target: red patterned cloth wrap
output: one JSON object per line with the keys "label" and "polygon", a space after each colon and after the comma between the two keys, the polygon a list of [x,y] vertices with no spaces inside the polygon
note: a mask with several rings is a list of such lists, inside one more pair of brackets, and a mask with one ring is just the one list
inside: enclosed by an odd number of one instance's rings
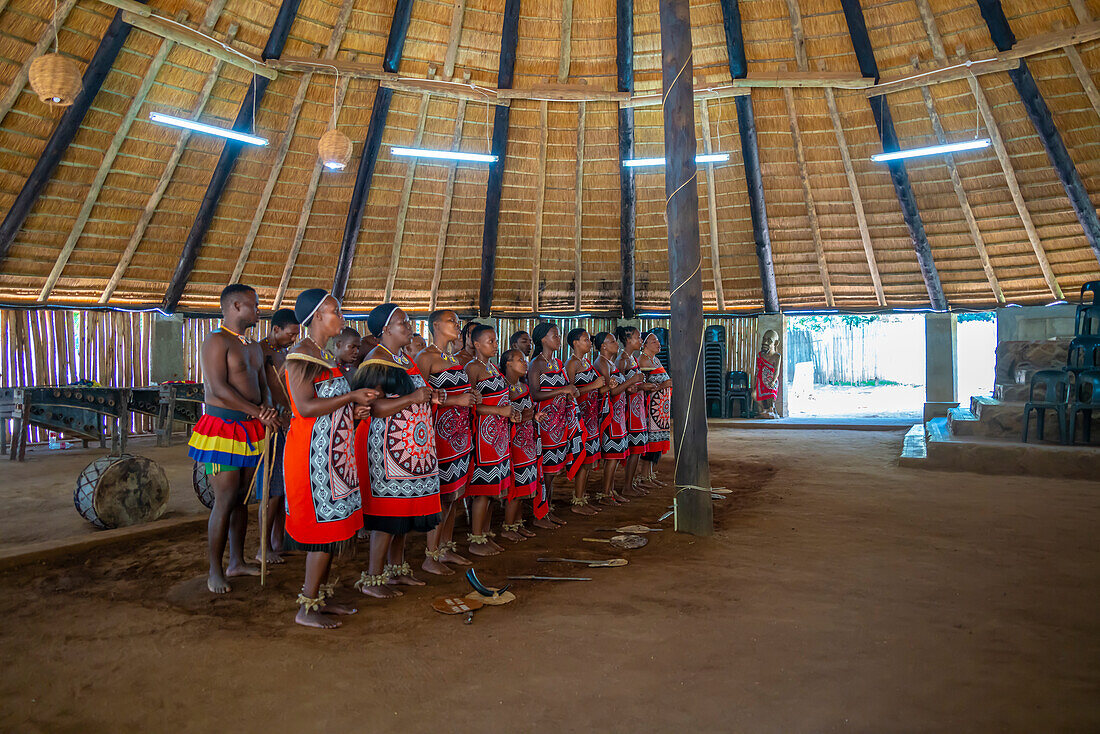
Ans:
{"label": "red patterned cloth wrap", "polygon": [[[431,403],[416,403],[388,417],[360,421],[355,438],[357,459],[364,485],[363,498],[363,514],[375,517],[410,518],[425,517],[441,513],[440,486]],[[412,359],[402,357],[405,363],[400,365],[407,373],[417,389],[427,385]]]}
{"label": "red patterned cloth wrap", "polygon": [[[466,496],[480,496],[501,497],[507,495],[512,484],[512,474],[510,456],[511,422],[506,416],[477,414],[475,410],[475,432],[474,465]],[[482,397],[482,406],[510,406],[508,385],[496,366],[490,363],[486,366],[491,377],[477,382],[477,388]]]}
{"label": "red patterned cloth wrap", "polygon": [[206,406],[206,411],[195,426],[189,440],[188,456],[200,463],[212,464],[227,468],[254,468],[260,463],[264,447],[265,428],[259,420],[239,411],[213,406]]}
{"label": "red patterned cloth wrap", "polygon": [[[639,455],[645,453],[648,442],[648,424],[646,412],[646,394],[641,391],[627,394],[627,403],[626,422],[628,437],[628,454],[633,455]],[[637,374],[641,374],[640,368],[633,356],[628,356],[628,366],[624,374],[624,379],[629,379]]]}
{"label": "red patterned cloth wrap", "polygon": [[[513,481],[507,496],[508,501],[523,499],[534,497],[539,490],[542,477],[536,426],[533,419],[511,425],[511,436],[510,457],[513,474]],[[509,399],[522,410],[533,408],[533,403],[526,383],[520,382],[510,391]]]}
{"label": "red patterned cloth wrap", "polygon": [[756,368],[754,380],[755,399],[759,401],[768,400],[774,400],[778,398],[778,383],[773,388],[770,383],[776,379],[777,367],[762,354],[758,353],[756,359]]}
{"label": "red patterned cloth wrap", "polygon": [[[584,435],[585,457],[582,464],[597,464],[602,458],[600,447],[600,415],[603,399],[597,389],[579,396],[577,403],[578,416]],[[574,384],[579,388],[585,387],[599,378],[599,374],[586,358],[582,363],[584,368],[578,371],[574,378]]]}
{"label": "red patterned cloth wrap", "polygon": [[[472,434],[472,408],[466,407],[433,405],[433,418],[436,436],[436,450],[439,467],[440,491],[448,502],[460,498],[468,482],[472,464],[473,441]],[[431,387],[444,390],[449,398],[467,393],[471,388],[468,377],[462,366],[445,355],[444,359],[448,361],[448,368],[427,378]]]}
{"label": "red patterned cloth wrap", "polygon": [[[286,434],[283,464],[287,533],[300,544],[338,543],[352,538],[362,526],[360,483],[355,459],[353,405],[349,404],[329,414],[313,417],[302,417],[295,403],[287,380],[287,393],[291,400],[292,420]],[[312,380],[318,398],[332,398],[348,393],[350,389],[346,379],[338,369],[307,355],[293,353],[287,356],[287,362],[302,360],[326,367]]]}
{"label": "red patterned cloth wrap", "polygon": [[[664,453],[670,450],[671,405],[671,389],[663,388],[646,394],[646,402],[648,426],[648,442],[645,453],[657,452]],[[646,376],[648,382],[659,386],[669,381],[670,377],[658,361],[657,366],[647,371]]]}
{"label": "red patterned cloth wrap", "polygon": [[[602,458],[612,460],[620,460],[628,457],[628,438],[626,418],[627,398],[626,392],[622,392],[617,395],[605,395],[601,407],[600,430],[600,442]],[[607,363],[611,382],[613,386],[621,385],[625,380],[615,363],[602,357]]]}
{"label": "red patterned cloth wrap", "polygon": [[[544,475],[554,475],[565,469],[568,477],[572,480],[585,457],[583,432],[579,420],[576,403],[571,396],[563,395],[547,400],[539,400],[538,411],[545,415],[539,429],[542,469]],[[570,383],[561,361],[555,359],[540,377],[540,388],[547,391],[564,387]]]}

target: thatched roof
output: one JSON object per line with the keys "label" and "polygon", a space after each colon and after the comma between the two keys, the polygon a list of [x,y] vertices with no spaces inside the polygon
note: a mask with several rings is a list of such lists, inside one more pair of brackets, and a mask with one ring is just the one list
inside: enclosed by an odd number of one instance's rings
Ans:
{"label": "thatched roof", "polygon": [[[115,275],[111,305],[159,304],[223,146],[219,138],[191,135],[144,232],[133,234],[182,133],[147,121],[150,110],[193,114],[215,66],[215,59],[178,43],[169,51],[111,165],[100,172],[105,153],[165,40],[137,28],[131,32],[78,132],[0,266],[0,302],[37,301],[86,201],[95,204],[47,298],[50,304],[96,304]],[[180,303],[182,309],[209,309],[232,275],[243,248],[250,247],[240,280],[255,286],[270,306],[287,271],[287,299],[302,289],[331,283],[378,80],[349,77],[338,126],[356,143],[352,164],[343,172],[322,172],[308,215],[301,214],[316,162],[316,145],[332,113],[335,75],[321,68],[303,85],[303,72],[280,71],[257,110],[257,131],[272,139],[264,149],[246,146],[231,175]],[[580,103],[515,98],[511,104],[493,307],[503,312],[532,312],[533,253],[538,252],[538,310],[574,309],[577,206],[583,262],[579,301],[582,311],[614,312],[620,305],[618,101],[590,100],[583,105],[583,140],[578,143]],[[416,164],[402,232],[396,232],[410,162],[392,157],[389,145],[451,148],[458,111],[463,111],[460,149],[487,153],[493,112],[490,103],[398,89],[394,92],[345,299],[358,309],[382,299],[395,240],[402,246],[392,297],[412,309],[427,309],[439,241],[444,243],[438,304],[468,308],[477,301],[487,174],[485,166],[459,165],[446,212],[448,165]],[[756,88],[752,90],[778,294],[783,308],[824,308],[823,260],[837,309],[860,309],[880,306],[824,88]],[[976,77],[989,103],[1040,245],[1057,283],[1068,296],[1099,274],[1097,259],[1011,81],[1003,71]],[[613,92],[616,88],[615,0],[526,0],[522,4],[514,88],[527,89],[558,81],[562,55],[568,53],[565,82]],[[869,160],[881,147],[865,89],[834,89],[834,95],[887,307],[926,307],[929,299],[886,166]],[[800,0],[801,30],[785,0],[740,0],[750,76],[801,68],[860,74],[839,0]],[[446,78],[448,45],[457,42],[452,78],[495,89],[504,1],[415,0],[400,68],[402,78]],[[956,156],[957,171],[994,275],[1010,304],[1055,301],[993,148]],[[733,97],[707,101],[711,147],[730,153],[730,162],[713,167],[721,285],[726,309],[758,309],[762,298]],[[955,307],[998,305],[943,157],[909,160],[907,169],[947,299]],[[354,0],[345,33],[334,33],[342,0],[301,0],[282,57],[309,57],[335,42],[338,58],[379,68],[396,0]],[[1028,63],[1092,201],[1100,203],[1100,118],[1063,47],[1030,56]],[[942,66],[916,0],[863,0],[863,8],[882,81],[912,75],[914,58],[926,69]],[[9,209],[60,117],[17,80],[21,92],[0,122],[0,209]],[[669,287],[661,168],[637,172],[637,310],[667,309]],[[48,29],[54,4],[37,0],[0,1],[0,90],[7,89]],[[694,0],[692,7],[695,88],[729,85],[731,79],[719,0]],[[1075,28],[1100,15],[1098,0],[1004,0],[1004,11],[1020,43],[1060,26]],[[927,0],[935,28],[952,60],[959,45],[971,59],[998,54],[974,0]],[[227,0],[212,30],[248,56],[259,57],[280,4],[275,0]],[[61,26],[60,50],[84,67],[117,10],[96,0],[77,0]],[[658,0],[636,0],[635,17],[635,95],[661,91]],[[976,103],[967,78],[928,86],[948,140],[967,139],[975,133]],[[221,63],[201,116],[209,123],[230,127],[252,76],[240,67]],[[920,87],[887,95],[902,146],[926,145],[936,139]],[[716,309],[707,180],[700,167],[699,190],[705,304]],[[635,109],[636,157],[662,155],[661,111],[654,106]],[[200,27],[209,5],[198,0],[148,0],[153,13]],[[1074,48],[1096,83],[1100,42],[1091,39]],[[797,161],[786,95],[791,94],[805,161]],[[803,169],[818,223],[819,258],[802,181]],[[572,6],[571,43],[562,44],[563,6]],[[300,220],[304,222],[298,256],[286,268]],[[702,102],[696,102],[699,148],[703,151]],[[805,59],[796,51],[795,33],[803,33]],[[291,114],[297,94],[305,93],[296,121]],[[292,136],[280,167],[276,164],[286,135]],[[465,7],[460,24],[451,23],[457,7]],[[106,178],[89,200],[97,173]]]}

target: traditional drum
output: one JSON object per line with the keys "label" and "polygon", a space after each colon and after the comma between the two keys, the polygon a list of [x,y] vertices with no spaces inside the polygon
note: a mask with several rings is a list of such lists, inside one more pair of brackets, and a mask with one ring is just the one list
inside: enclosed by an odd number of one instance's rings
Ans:
{"label": "traditional drum", "polygon": [[120,456],[105,456],[90,463],[78,477],[74,494],[74,503],[81,516],[99,528],[117,528],[155,520],[165,513],[169,492],[169,482],[163,469],[156,463],[144,457],[124,454]]}
{"label": "traditional drum", "polygon": [[194,462],[193,469],[193,488],[200,502],[208,509],[212,509],[214,504],[215,498],[204,463]]}

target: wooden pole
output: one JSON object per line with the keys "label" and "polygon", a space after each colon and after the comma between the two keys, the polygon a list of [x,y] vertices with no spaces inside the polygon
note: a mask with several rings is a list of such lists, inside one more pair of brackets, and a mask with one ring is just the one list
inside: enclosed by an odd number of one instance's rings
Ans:
{"label": "wooden pole", "polygon": [[[725,311],[725,301],[720,254],[714,168],[713,164],[706,164],[704,169],[707,181],[707,192],[708,222],[711,258],[711,266],[717,306],[719,311]],[[703,134],[704,152],[709,155],[713,152],[711,139],[708,100],[702,100],[700,104],[701,126]]]}
{"label": "wooden pole", "polygon": [[574,238],[574,309],[579,313],[582,308],[583,274],[582,261],[583,239],[583,179],[585,152],[585,120],[586,104],[582,101],[579,106],[578,115],[577,154],[575,177]]}
{"label": "wooden pole", "polygon": [[[447,178],[445,185],[440,227],[437,237],[436,247],[430,291],[430,311],[436,310],[438,303],[438,292],[441,279],[447,239],[449,228],[457,167],[457,162],[452,162],[449,166]],[[455,124],[452,139],[451,150],[458,150],[462,137],[467,101],[463,99],[458,101],[455,119]],[[468,83],[470,78],[470,73],[466,71],[463,82]]]}
{"label": "wooden pole", "polygon": [[[1053,167],[1058,175],[1086,237],[1096,256],[1100,261],[1100,219],[1071,157],[1063,141],[1046,103],[1030,71],[1025,58],[1021,59],[1017,67],[1007,72],[1017,90],[1018,94]],[[1012,48],[1017,43],[999,0],[978,0],[979,9],[986,22],[991,37],[998,50],[1003,52]]]}
{"label": "wooden pole", "polygon": [[[180,300],[199,255],[204,237],[215,216],[217,207],[244,143],[226,140],[199,207],[195,220],[184,244],[179,261],[167,288],[162,306],[165,311],[174,311]],[[261,57],[265,60],[280,56],[301,0],[283,0]],[[253,127],[255,110],[261,105],[265,91],[271,80],[266,77],[254,75],[237,113],[232,129],[244,132],[250,131]]]}
{"label": "wooden pole", "polygon": [[[769,232],[753,105],[750,96],[737,96],[735,102],[753,233],[761,283],[764,311],[770,313],[778,313],[780,309]],[[747,77],[747,62],[738,0],[721,0],[729,67],[732,79],[743,79]]]}
{"label": "wooden pole", "polygon": [[124,22],[120,11],[115,14],[82,77],[82,88],[71,105],[65,109],[57,126],[40,154],[31,172],[0,225],[0,265],[6,257],[22,226],[77,133],[101,86],[123,45],[132,27]]}
{"label": "wooden pole", "polygon": [[546,154],[548,145],[548,103],[544,101],[540,103],[540,141],[538,155],[538,174],[535,210],[535,225],[532,256],[533,262],[531,288],[532,313],[538,314],[539,304],[539,293],[545,197]]}
{"label": "wooden pole", "polygon": [[[363,216],[366,207],[393,91],[380,86],[376,91],[366,137],[348,210],[343,237],[333,280],[332,293],[338,299],[343,299],[355,254]],[[382,65],[385,72],[397,73],[411,17],[413,0],[397,0]]]}
{"label": "wooden pole", "polygon": [[[479,299],[479,317],[489,317],[492,305],[501,198],[503,189],[503,175],[505,170],[510,107],[498,104],[495,108],[492,138],[492,154],[497,157],[496,162],[490,164],[486,195],[483,235]],[[506,0],[505,4],[501,38],[501,47],[498,74],[498,88],[512,88],[518,41],[518,25],[520,9],[520,0]]]}
{"label": "wooden pole", "polygon": [[[891,179],[904,221],[907,226],[932,309],[940,311],[947,310],[948,306],[921,217],[906,169],[903,162],[895,160],[887,163]],[[879,73],[859,0],[840,0],[855,54],[863,76],[878,80]],[[889,106],[884,95],[877,95],[869,98],[872,113],[884,152],[898,151],[900,147],[893,124]]]}
{"label": "wooden pole", "polygon": [[[618,138],[620,190],[621,303],[624,318],[632,318],[636,315],[635,282],[636,196],[634,169],[622,165],[622,161],[633,158],[634,142],[634,108],[620,106],[618,113]],[[633,0],[616,0],[616,41],[617,87],[618,91],[632,94],[634,90]]]}
{"label": "wooden pole", "polygon": [[713,531],[702,359],[702,285],[695,133],[692,81],[693,77],[690,0],[659,0],[659,10],[661,31],[664,147],[666,160],[665,183],[671,309],[670,330],[672,379],[678,387],[674,392],[672,409],[673,439],[676,458],[676,530],[697,535],[710,535]]}

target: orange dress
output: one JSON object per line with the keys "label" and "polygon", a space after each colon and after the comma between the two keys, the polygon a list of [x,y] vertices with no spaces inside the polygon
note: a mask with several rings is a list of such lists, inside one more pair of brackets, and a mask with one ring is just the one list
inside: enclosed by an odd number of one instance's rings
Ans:
{"label": "orange dress", "polygon": [[[354,429],[353,406],[348,404],[329,414],[313,417],[302,417],[294,400],[288,379],[287,390],[293,413],[291,424],[286,434],[283,468],[286,494],[286,531],[303,550],[328,551],[328,545],[350,540],[363,525],[358,473],[354,453]],[[303,361],[325,368],[312,379],[317,397],[330,399],[351,392],[347,381],[338,368],[308,355],[293,353],[287,356],[287,362]]]}

